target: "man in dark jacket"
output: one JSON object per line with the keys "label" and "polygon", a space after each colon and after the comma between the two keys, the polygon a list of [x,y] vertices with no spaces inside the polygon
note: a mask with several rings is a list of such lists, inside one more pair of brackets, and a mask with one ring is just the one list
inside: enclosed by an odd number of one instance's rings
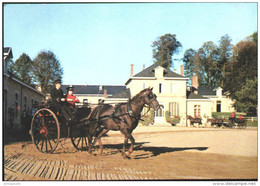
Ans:
{"label": "man in dark jacket", "polygon": [[51,94],[51,103],[61,110],[61,111],[63,115],[67,121],[67,124],[70,124],[73,116],[73,112],[69,105],[66,101],[65,95],[64,95],[62,90],[61,89],[61,80],[59,79],[54,82],[54,87],[51,91],[50,96]]}

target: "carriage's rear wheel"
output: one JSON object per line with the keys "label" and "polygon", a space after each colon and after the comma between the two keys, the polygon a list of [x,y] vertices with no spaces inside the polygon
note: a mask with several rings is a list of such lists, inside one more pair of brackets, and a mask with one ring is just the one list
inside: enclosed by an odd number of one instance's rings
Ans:
{"label": "carriage's rear wheel", "polygon": [[57,147],[59,143],[60,137],[60,127],[59,122],[54,112],[49,109],[44,108],[39,110],[34,114],[31,124],[31,134],[33,143],[34,143],[38,150],[44,153],[53,153]]}

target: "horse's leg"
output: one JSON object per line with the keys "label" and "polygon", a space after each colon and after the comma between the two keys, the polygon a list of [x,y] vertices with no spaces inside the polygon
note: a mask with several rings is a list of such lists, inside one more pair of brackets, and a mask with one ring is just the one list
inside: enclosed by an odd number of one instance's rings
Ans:
{"label": "horse's leg", "polygon": [[[123,148],[122,153],[122,154],[125,158],[129,158],[129,156],[132,152],[134,147],[135,141],[132,135],[131,136],[131,132],[127,129],[123,129],[122,131],[121,129],[121,133],[125,135],[125,139]],[[125,146],[128,140],[129,138],[131,142],[131,145],[129,150],[127,155],[125,152]]]}
{"label": "horse's leg", "polygon": [[132,135],[131,133],[130,136],[131,145],[129,150],[127,156],[131,156],[130,155],[133,151],[134,146],[135,142],[135,140]]}
{"label": "horse's leg", "polygon": [[97,140],[99,144],[100,154],[101,155],[102,155],[103,149],[103,145],[101,141],[101,139],[102,135],[106,134],[109,130],[110,129],[103,129],[101,133],[98,135]]}
{"label": "horse's leg", "polygon": [[91,140],[92,142],[92,138],[89,134],[88,137],[88,153],[91,154],[92,154],[92,145]]}
{"label": "horse's leg", "polygon": [[122,155],[124,156],[125,154],[126,146],[128,142],[128,140],[125,136],[125,138],[122,151]]}

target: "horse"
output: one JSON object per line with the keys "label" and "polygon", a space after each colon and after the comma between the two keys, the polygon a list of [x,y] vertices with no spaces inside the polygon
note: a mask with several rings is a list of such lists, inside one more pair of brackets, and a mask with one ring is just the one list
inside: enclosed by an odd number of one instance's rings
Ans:
{"label": "horse", "polygon": [[211,119],[207,119],[207,122],[211,122],[212,127],[213,126],[218,126],[219,127],[223,126],[224,120],[222,119],[217,119],[213,118]]}
{"label": "horse", "polygon": [[197,124],[202,125],[202,124],[201,120],[202,122],[201,118],[193,118],[193,117],[189,115],[188,114],[187,119],[189,119],[191,124],[194,126],[194,123],[199,123]]}
{"label": "horse", "polygon": [[231,125],[235,125],[235,128],[246,128],[247,120],[243,119],[236,118],[232,117],[229,117],[229,122]]}
{"label": "horse", "polygon": [[[158,110],[160,107],[159,103],[157,100],[157,96],[152,92],[153,88],[147,88],[141,91],[126,103],[121,103],[115,106],[108,104],[102,104],[98,106],[93,112],[89,118],[91,120],[97,120],[98,126],[102,126],[102,131],[98,134],[96,138],[99,144],[100,155],[102,155],[103,149],[103,145],[100,138],[110,130],[119,131],[123,134],[125,138],[122,151],[122,155],[126,158],[130,158],[130,155],[133,151],[135,140],[132,135],[133,130],[138,126],[138,123],[141,117],[141,113],[143,109],[147,104],[150,110],[151,106],[154,110]],[[126,145],[130,138],[131,145],[127,154],[126,151]],[[89,151],[91,153],[92,144],[90,142]]]}

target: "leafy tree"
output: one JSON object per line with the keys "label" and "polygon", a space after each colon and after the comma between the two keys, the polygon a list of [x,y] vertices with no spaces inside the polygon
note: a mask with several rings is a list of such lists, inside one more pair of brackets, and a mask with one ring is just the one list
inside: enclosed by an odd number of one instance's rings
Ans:
{"label": "leafy tree", "polygon": [[231,43],[232,39],[227,35],[223,36],[222,36],[219,42],[218,51],[219,49],[219,60],[218,65],[221,70],[222,68],[221,73],[220,79],[221,83],[220,86],[223,87],[224,85],[225,78],[226,72],[226,66],[229,61],[230,63],[232,52],[232,47],[233,47]]}
{"label": "leafy tree", "polygon": [[226,72],[226,65],[230,60],[232,52],[231,38],[227,35],[222,36],[219,42],[219,46],[216,45],[211,41],[203,43],[202,47],[200,47],[197,51],[193,49],[186,50],[183,59],[185,71],[186,76],[191,77],[195,72],[198,77],[200,85],[207,86],[222,86],[223,88],[224,83],[224,79]]}
{"label": "leafy tree", "polygon": [[183,60],[184,64],[184,69],[185,69],[184,73],[185,77],[189,77],[191,79],[193,75],[193,74],[195,71],[196,66],[195,61],[196,50],[189,48],[191,49],[186,50],[184,54]]}
{"label": "leafy tree", "polygon": [[200,85],[209,86],[218,86],[219,82],[219,76],[220,72],[218,64],[218,53],[217,46],[211,41],[207,42],[206,41],[203,45],[197,52],[198,57],[197,58],[197,64],[201,64],[201,68],[199,72],[200,77],[199,80]]}
{"label": "leafy tree", "polygon": [[176,39],[176,35],[174,34],[166,34],[156,39],[158,40],[154,41],[152,45],[153,49],[153,56],[155,63],[156,63],[163,67],[168,69],[172,66],[174,66],[172,62],[172,58],[174,54],[179,54],[180,51],[182,47],[182,44]]}
{"label": "leafy tree", "polygon": [[242,85],[242,86],[241,90],[237,91],[235,94],[238,100],[236,101],[235,106],[238,110],[245,112],[257,113],[258,105],[258,101],[257,103],[258,97],[258,92],[257,94],[258,86],[258,80],[256,76],[253,80],[247,79],[245,85]]}
{"label": "leafy tree", "polygon": [[11,68],[14,74],[15,74],[22,80],[26,83],[30,85],[32,82],[32,61],[28,55],[24,53],[15,61],[15,62],[12,66],[12,68]]}
{"label": "leafy tree", "polygon": [[[258,70],[257,63],[257,46],[253,40],[246,39],[248,40],[241,41],[234,47],[232,59],[229,64],[227,70],[227,78],[225,84],[224,89],[229,91],[232,98],[236,100],[235,108],[236,107],[238,111],[246,111],[247,109],[251,109],[254,102],[257,102],[257,95],[254,97],[249,94],[257,94],[257,74]],[[249,98],[245,99],[247,95]],[[248,106],[251,105],[251,107]]]}
{"label": "leafy tree", "polygon": [[59,78],[61,79],[63,74],[63,70],[61,66],[59,61],[55,55],[52,51],[41,51],[33,61],[33,70],[34,78],[35,82],[39,83],[43,92],[45,93],[47,90],[48,85],[49,85],[53,84],[55,80]]}
{"label": "leafy tree", "polygon": [[241,90],[242,86],[246,81],[248,79],[254,79],[257,75],[257,47],[253,42],[249,41],[241,41],[234,47],[233,52],[232,60],[229,64],[229,68],[228,77],[226,84],[226,88],[231,90],[230,91],[233,96],[236,91]]}
{"label": "leafy tree", "polygon": [[252,40],[254,44],[258,45],[258,33],[256,32],[254,32],[251,37],[252,37]]}

